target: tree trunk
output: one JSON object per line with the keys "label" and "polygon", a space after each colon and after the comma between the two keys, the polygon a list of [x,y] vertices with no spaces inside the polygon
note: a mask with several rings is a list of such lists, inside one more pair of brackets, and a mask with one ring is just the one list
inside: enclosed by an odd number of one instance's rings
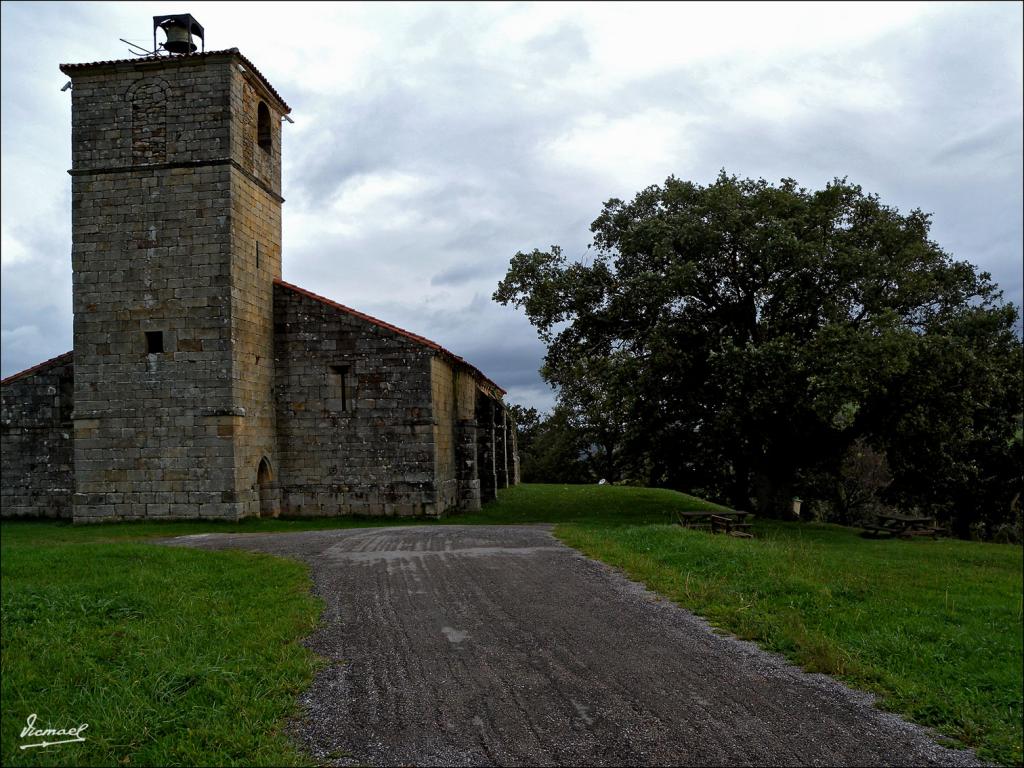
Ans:
{"label": "tree trunk", "polygon": [[731,492],[730,491],[731,502],[734,508],[745,511],[750,511],[751,498],[750,475],[749,469],[747,464],[743,459],[733,461],[734,475]]}
{"label": "tree trunk", "polygon": [[792,506],[793,494],[793,487],[791,482],[772,477],[764,472],[755,472],[754,479],[754,490],[758,514],[769,518],[789,520],[794,518]]}
{"label": "tree trunk", "polygon": [[614,451],[614,443],[610,444],[606,443],[603,447],[605,452],[605,465],[606,477],[609,483],[618,480],[615,464]]}

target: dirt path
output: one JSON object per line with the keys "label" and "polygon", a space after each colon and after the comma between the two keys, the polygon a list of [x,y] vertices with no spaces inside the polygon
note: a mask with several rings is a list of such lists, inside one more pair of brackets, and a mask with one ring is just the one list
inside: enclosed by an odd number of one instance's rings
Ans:
{"label": "dirt path", "polygon": [[714,634],[697,618],[557,542],[546,527],[428,526],[342,530],[288,534],[215,534],[181,537],[170,543],[205,548],[234,547],[296,557],[311,563],[316,592],[327,602],[322,624],[306,644],[332,661],[302,698],[308,714],[296,734],[309,750],[326,764],[428,765],[978,765],[972,753],[940,748],[923,730],[874,709],[866,695],[850,691],[827,678],[804,673],[746,643]]}

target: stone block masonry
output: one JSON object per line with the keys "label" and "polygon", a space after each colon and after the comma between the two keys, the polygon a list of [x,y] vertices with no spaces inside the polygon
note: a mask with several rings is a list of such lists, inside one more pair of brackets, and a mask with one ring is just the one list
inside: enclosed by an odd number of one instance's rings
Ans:
{"label": "stone block masonry", "polygon": [[[280,114],[286,109],[231,51],[205,55],[65,67],[73,79],[72,257],[75,319],[75,520],[153,518],[237,518],[260,513],[257,469],[263,457],[274,455],[272,282],[280,275]],[[268,116],[267,140],[259,147],[255,120],[260,104]]]}
{"label": "stone block masonry", "polygon": [[[73,176],[73,285],[76,353],[75,412],[76,519],[166,517],[238,517],[232,443],[222,431],[223,418],[235,416],[229,325],[231,307],[229,167],[138,169],[100,175]],[[191,198],[194,208],[182,202]]]}
{"label": "stone block masonry", "polygon": [[0,382],[0,491],[0,506],[4,517],[71,517],[71,503],[73,484],[72,420],[74,377],[72,354],[67,353]]}
{"label": "stone block masonry", "polygon": [[[489,423],[506,423],[499,392],[474,369],[430,341],[280,281],[275,287],[275,354],[281,511],[289,515],[442,516],[451,512],[480,509],[481,471],[489,471],[489,488],[499,487],[495,466],[481,468],[477,461],[478,443],[489,457],[505,456],[501,429],[477,430],[478,411],[485,413]],[[501,488],[506,486],[509,474],[501,460]]]}
{"label": "stone block masonry", "polygon": [[[272,473],[262,493],[278,493],[273,471],[277,450],[274,392],[274,281],[281,278],[281,145],[279,105],[244,66],[231,68],[232,157],[241,158],[238,166],[231,169],[231,277],[232,401],[246,413],[233,437],[235,484],[243,517],[280,512],[277,501],[261,510],[258,466],[264,461]],[[259,141],[259,113],[261,105],[268,115],[267,140],[262,147]]]}
{"label": "stone block masonry", "polygon": [[337,515],[439,516],[435,476],[434,431],[431,397],[431,350],[406,337],[280,283],[275,288],[277,417],[282,513],[290,515],[332,516]]}
{"label": "stone block masonry", "polygon": [[475,406],[479,385],[470,371],[436,355],[431,362],[432,399],[435,452],[435,473],[438,491],[438,507],[441,512],[448,510],[475,511],[480,509],[480,483],[478,473],[476,446],[477,426],[475,419]]}

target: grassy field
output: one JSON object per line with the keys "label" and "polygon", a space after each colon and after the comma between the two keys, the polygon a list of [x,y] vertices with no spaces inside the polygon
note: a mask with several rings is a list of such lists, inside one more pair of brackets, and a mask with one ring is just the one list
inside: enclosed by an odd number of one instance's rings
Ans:
{"label": "grassy field", "polygon": [[[0,761],[4,766],[31,765],[290,765],[304,762],[280,729],[295,711],[297,694],[310,683],[318,660],[296,641],[312,631],[320,605],[309,595],[307,569],[298,563],[243,553],[211,553],[130,543],[91,543],[96,532],[46,524],[4,525],[2,560],[2,705]],[[70,728],[86,722],[85,742],[22,750],[20,745],[47,740],[18,738],[29,715],[36,713],[36,728]],[[80,533],[88,543],[66,543]],[[56,543],[39,543],[50,531]]]}
{"label": "grassy field", "polygon": [[[280,734],[294,708],[295,693],[308,683],[316,662],[297,642],[312,627],[317,610],[302,566],[258,555],[164,549],[141,544],[148,537],[217,531],[264,532],[400,524],[397,520],[259,520],[240,523],[134,523],[81,527],[51,522],[3,522],[3,562],[3,764],[293,764],[303,760]],[[522,486],[505,491],[482,512],[448,519],[449,524],[553,522],[561,540],[615,566],[724,629],[782,653],[811,670],[827,672],[879,695],[884,706],[978,749],[981,756],[1007,764],[1021,764],[1022,558],[1020,547],[953,541],[868,540],[837,526],[756,521],[753,541],[716,536],[670,525],[674,510],[715,509],[713,504],[670,491],[604,486]],[[89,722],[87,747],[74,745],[33,755],[19,752],[17,735],[31,711],[57,726]]]}
{"label": "grassy field", "polygon": [[482,512],[450,517],[445,522],[454,523],[510,524],[541,523],[578,523],[614,527],[625,525],[668,524],[674,522],[675,511],[713,511],[727,508],[692,496],[663,489],[589,485],[552,485],[532,484],[513,487],[500,492],[498,500],[487,505]]}

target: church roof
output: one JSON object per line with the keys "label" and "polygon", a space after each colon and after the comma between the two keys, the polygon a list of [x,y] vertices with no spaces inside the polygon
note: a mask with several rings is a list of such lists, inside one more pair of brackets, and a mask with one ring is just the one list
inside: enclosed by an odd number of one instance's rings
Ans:
{"label": "church roof", "polygon": [[286,113],[290,113],[291,109],[277,91],[248,58],[242,54],[237,47],[220,50],[170,56],[166,55],[157,55],[115,60],[108,60],[84,63],[68,63],[59,65],[60,71],[69,76],[86,69],[113,66],[154,62],[183,62],[208,57],[228,55],[235,55],[252,74],[256,76],[269,91],[280,103]]}
{"label": "church roof", "polygon": [[13,374],[1,380],[0,385],[5,385],[22,378],[39,372],[49,367],[71,362],[73,359],[73,351],[69,351],[60,355],[42,362],[29,368]]}
{"label": "church roof", "polygon": [[333,308],[409,339],[434,351],[448,360],[468,369],[474,377],[503,394],[507,392],[491,380],[478,369],[463,358],[453,353],[431,340],[369,315],[279,279],[275,279],[274,283],[281,287]]}

